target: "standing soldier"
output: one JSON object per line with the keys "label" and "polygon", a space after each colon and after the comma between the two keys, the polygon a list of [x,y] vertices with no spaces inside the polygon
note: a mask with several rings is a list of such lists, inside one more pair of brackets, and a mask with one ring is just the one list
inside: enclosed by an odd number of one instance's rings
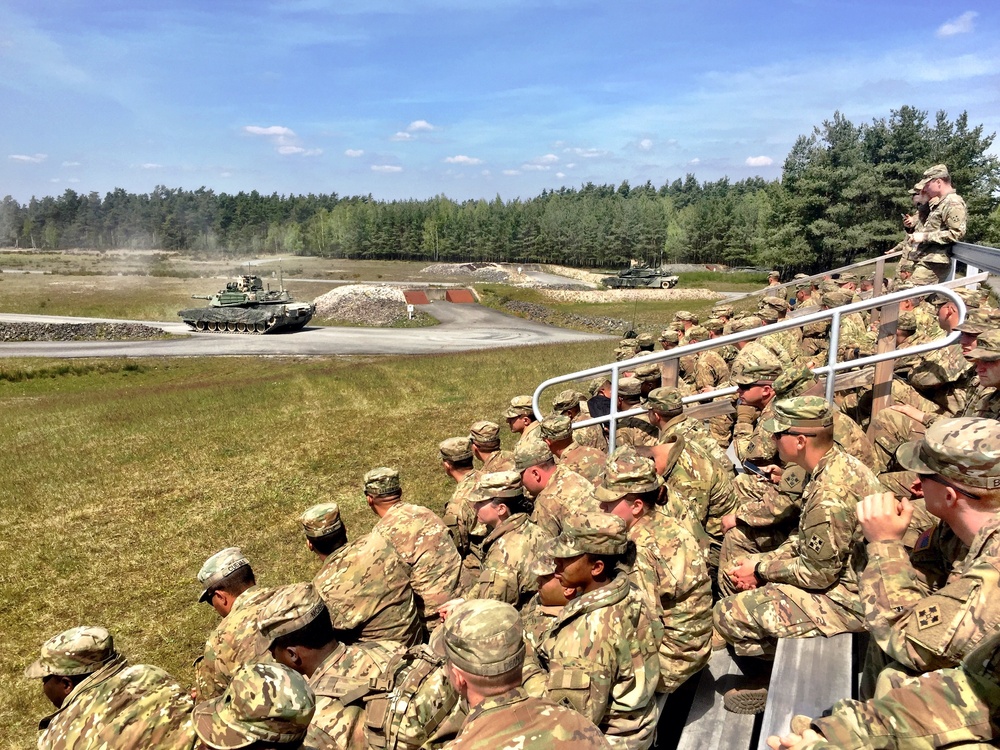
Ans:
{"label": "standing soldier", "polygon": [[438,625],[438,608],[455,596],[458,590],[461,560],[447,528],[439,518],[429,509],[402,501],[402,490],[399,473],[395,468],[379,467],[368,472],[364,477],[364,491],[369,508],[380,518],[368,536],[378,535],[391,546],[405,563],[412,588],[417,597],[417,607],[429,629]]}
{"label": "standing soldier", "polygon": [[256,627],[256,621],[261,609],[274,594],[276,589],[259,588],[249,561],[238,547],[230,547],[212,555],[204,564],[198,574],[198,579],[204,589],[198,601],[210,604],[223,619],[207,640],[203,656],[195,663],[195,682],[198,701],[202,701],[221,696],[240,666],[261,661],[269,661],[267,646]]}
{"label": "standing soldier", "polygon": [[57,710],[39,722],[40,733],[37,743],[38,750],[62,750],[66,748],[153,748],[165,750],[191,750],[192,739],[189,722],[193,704],[190,696],[164,670],[148,665],[131,665],[114,649],[113,638],[103,627],[80,626],[60,633],[43,644],[40,657],[25,670],[24,678],[42,681],[43,692]]}
{"label": "standing soldier", "polygon": [[929,199],[930,212],[921,229],[910,235],[911,248],[909,257],[916,263],[912,278],[916,285],[934,284],[945,280],[950,270],[950,257],[953,244],[962,241],[966,233],[967,221],[967,210],[965,202],[954,189],[947,167],[942,163],[925,170],[922,191]]}

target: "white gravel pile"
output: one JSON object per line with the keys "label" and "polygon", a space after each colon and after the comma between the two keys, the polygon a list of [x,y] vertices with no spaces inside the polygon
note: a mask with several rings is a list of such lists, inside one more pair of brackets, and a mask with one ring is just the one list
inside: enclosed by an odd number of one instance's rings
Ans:
{"label": "white gravel pile", "polygon": [[470,277],[475,281],[487,283],[503,283],[519,285],[531,283],[530,277],[505,268],[498,264],[492,263],[472,263],[454,264],[438,263],[422,268],[421,273],[443,276],[460,277]]}
{"label": "white gravel pile", "polygon": [[608,274],[600,274],[568,267],[548,264],[542,264],[540,267],[544,272],[567,277],[576,280],[586,283],[599,284],[606,278]]}
{"label": "white gravel pile", "polygon": [[662,301],[705,300],[716,300],[727,296],[707,289],[632,289],[597,291],[583,291],[553,290],[543,288],[539,290],[547,297],[566,302],[608,303],[639,300]]}
{"label": "white gravel pile", "polygon": [[326,318],[350,322],[355,324],[375,326],[388,326],[407,318],[407,305],[403,292],[395,287],[372,285],[345,285],[334,289],[314,300],[317,318]]}

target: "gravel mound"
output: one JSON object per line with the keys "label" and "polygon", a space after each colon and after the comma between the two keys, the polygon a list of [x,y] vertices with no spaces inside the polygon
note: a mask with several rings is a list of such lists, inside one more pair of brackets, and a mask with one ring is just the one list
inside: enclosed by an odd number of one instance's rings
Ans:
{"label": "gravel mound", "polygon": [[420,273],[458,277],[470,277],[475,281],[487,283],[499,283],[525,285],[532,283],[530,277],[505,268],[497,264],[491,263],[439,264],[428,265]]}
{"label": "gravel mound", "polygon": [[167,334],[161,329],[140,324],[126,323],[46,323],[24,322],[0,322],[0,341],[7,342],[40,341],[86,341],[95,340],[108,341],[131,340],[148,340],[165,338]]}
{"label": "gravel mound", "polygon": [[604,303],[641,300],[675,301],[698,300],[715,300],[722,299],[726,295],[705,289],[631,289],[596,291],[578,291],[552,290],[544,288],[539,290],[547,296],[560,301],[573,302]]}
{"label": "gravel mound", "polygon": [[315,317],[333,319],[361,325],[378,326],[389,326],[407,319],[407,305],[403,291],[395,287],[371,285],[346,285],[334,289],[314,300],[316,307]]}

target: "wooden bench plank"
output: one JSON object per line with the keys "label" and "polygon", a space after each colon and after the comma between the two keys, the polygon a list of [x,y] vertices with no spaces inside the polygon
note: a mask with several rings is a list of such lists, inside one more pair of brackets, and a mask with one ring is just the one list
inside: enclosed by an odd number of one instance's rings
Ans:
{"label": "wooden bench plank", "polygon": [[769,735],[784,735],[790,731],[790,720],[795,715],[800,714],[812,717],[820,716],[838,700],[851,697],[854,679],[852,656],[853,634],[845,633],[837,636],[779,640],[770,682],[767,705],[765,710],[758,749],[767,750],[766,740]]}
{"label": "wooden bench plank", "polygon": [[702,672],[677,750],[705,750],[709,748],[731,748],[735,750],[749,749],[757,716],[738,714],[727,712],[723,705],[723,694],[731,688],[736,687],[742,678],[742,673],[727,650],[713,651],[708,666]]}

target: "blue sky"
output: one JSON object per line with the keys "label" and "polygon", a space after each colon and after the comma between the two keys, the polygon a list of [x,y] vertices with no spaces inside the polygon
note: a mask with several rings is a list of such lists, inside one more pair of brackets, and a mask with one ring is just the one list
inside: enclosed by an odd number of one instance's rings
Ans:
{"label": "blue sky", "polygon": [[701,180],[776,176],[794,139],[839,111],[858,124],[906,105],[955,117],[964,110],[990,133],[1000,129],[1000,4],[983,0],[959,0],[958,4],[845,0],[703,1],[478,0],[194,0],[128,1],[0,0],[0,193],[20,200],[72,190],[149,192],[156,185],[228,192],[373,194],[378,199],[531,197],[548,188],[596,183],[662,184],[691,172]]}

